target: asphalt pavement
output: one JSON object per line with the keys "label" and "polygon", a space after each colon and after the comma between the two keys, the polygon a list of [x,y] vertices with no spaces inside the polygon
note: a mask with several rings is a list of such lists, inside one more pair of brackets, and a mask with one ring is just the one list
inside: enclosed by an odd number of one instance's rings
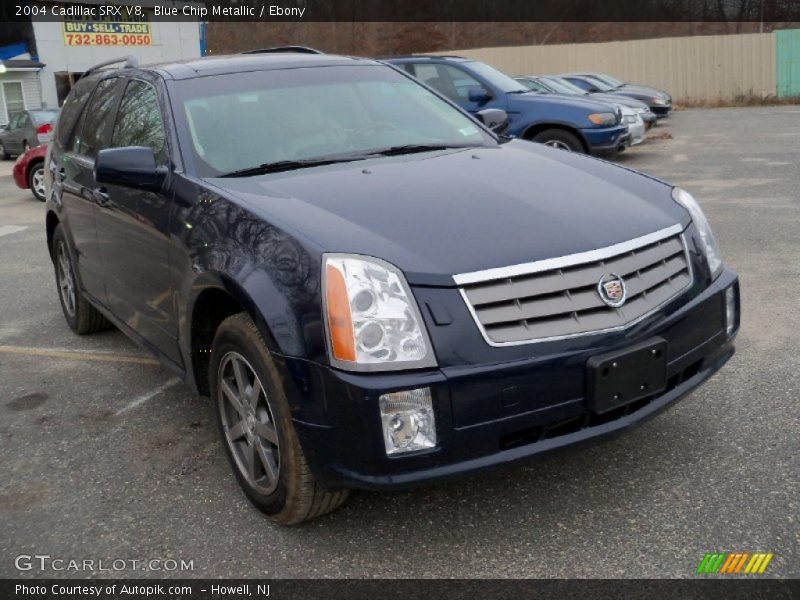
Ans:
{"label": "asphalt pavement", "polygon": [[[715,551],[774,552],[764,577],[800,577],[800,309],[800,172],[799,168],[800,106],[678,111],[654,131],[661,135],[619,157],[619,163],[680,185],[694,194],[707,213],[727,262],[740,273],[743,315],[736,356],[720,373],[669,411],[614,440],[589,447],[570,449],[513,469],[401,493],[354,493],[342,509],[297,528],[278,527],[248,504],[234,481],[213,425],[211,407],[115,330],[81,338],[70,333],[61,313],[44,237],[44,205],[0,175],[0,577],[130,576],[135,577],[603,577],[607,578],[692,577],[705,553]],[[44,554],[50,559],[16,558]]]}

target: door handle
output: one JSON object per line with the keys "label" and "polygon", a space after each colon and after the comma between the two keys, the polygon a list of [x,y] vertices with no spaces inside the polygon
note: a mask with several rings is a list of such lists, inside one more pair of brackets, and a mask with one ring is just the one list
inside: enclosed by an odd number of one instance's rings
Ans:
{"label": "door handle", "polygon": [[104,207],[108,206],[110,202],[109,196],[105,188],[95,188],[92,193],[92,195],[95,201],[99,206]]}
{"label": "door handle", "polygon": [[56,173],[57,178],[59,182],[61,182],[65,181],[66,177],[66,172],[64,168],[60,168]]}

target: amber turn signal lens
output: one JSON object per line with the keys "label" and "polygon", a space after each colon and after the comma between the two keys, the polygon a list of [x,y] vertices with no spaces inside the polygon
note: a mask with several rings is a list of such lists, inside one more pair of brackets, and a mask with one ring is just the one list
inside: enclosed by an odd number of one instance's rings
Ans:
{"label": "amber turn signal lens", "polygon": [[344,277],[340,270],[329,264],[326,270],[326,292],[327,320],[333,355],[336,359],[344,361],[355,361],[356,358],[352,319],[348,295]]}

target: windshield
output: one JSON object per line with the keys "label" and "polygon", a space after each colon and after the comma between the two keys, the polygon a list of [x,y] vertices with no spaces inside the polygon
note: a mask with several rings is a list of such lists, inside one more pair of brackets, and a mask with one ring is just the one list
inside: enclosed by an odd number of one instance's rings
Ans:
{"label": "windshield", "polygon": [[58,115],[58,110],[35,110],[29,112],[33,120],[36,125],[40,125],[46,123],[51,123],[55,121]]}
{"label": "windshield", "polygon": [[584,79],[597,88],[601,91],[610,91],[614,89],[614,86],[611,86],[605,82],[593,76],[585,76]]}
{"label": "windshield", "polygon": [[355,160],[400,147],[416,152],[427,147],[460,147],[496,145],[496,141],[462,112],[445,102],[411,79],[387,66],[360,65],[271,70],[195,78],[176,82],[179,99],[178,120],[183,122],[181,146],[189,149],[196,174],[201,177],[216,177],[275,163],[300,163],[308,165],[318,161]]}
{"label": "windshield", "polygon": [[580,88],[569,82],[560,78],[554,77],[547,77],[542,79],[544,79],[544,83],[554,91],[558,93],[577,95],[586,95],[586,92]]}
{"label": "windshield", "polygon": [[595,74],[594,77],[603,81],[614,87],[619,87],[624,85],[624,82],[618,79],[607,74]]}
{"label": "windshield", "polygon": [[468,65],[473,72],[484,79],[493,86],[505,93],[516,93],[529,91],[528,89],[519,82],[494,68],[484,63],[478,62],[469,62]]}

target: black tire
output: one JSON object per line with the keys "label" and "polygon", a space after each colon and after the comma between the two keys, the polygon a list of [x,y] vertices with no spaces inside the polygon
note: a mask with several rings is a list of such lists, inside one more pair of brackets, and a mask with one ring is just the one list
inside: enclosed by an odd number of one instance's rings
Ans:
{"label": "black tire", "polygon": [[[343,503],[348,495],[348,490],[330,490],[319,486],[310,470],[292,422],[289,406],[281,385],[279,374],[260,332],[247,313],[239,313],[224,320],[218,328],[212,344],[209,380],[214,410],[219,431],[229,462],[239,484],[250,501],[276,522],[285,525],[297,524],[333,511]],[[235,408],[234,402],[245,409]],[[237,364],[242,370],[236,374]]]}
{"label": "black tire", "polygon": [[44,177],[44,161],[40,161],[33,164],[28,173],[28,180],[29,188],[36,199],[43,202],[47,199],[44,191],[36,182],[36,176]]}
{"label": "black tire", "polygon": [[584,149],[583,145],[578,137],[574,134],[565,130],[556,128],[552,128],[540,132],[533,136],[532,141],[574,152],[584,153]]}
{"label": "black tire", "polygon": [[0,144],[0,160],[9,160],[12,156],[5,150],[5,146],[1,143]]}
{"label": "black tire", "polygon": [[[59,224],[54,231],[53,240],[53,259],[58,293],[63,312],[68,325],[75,333],[82,335],[108,329],[112,325],[83,295],[77,283],[74,268],[74,263],[62,228]],[[65,280],[68,276],[70,281]]]}

